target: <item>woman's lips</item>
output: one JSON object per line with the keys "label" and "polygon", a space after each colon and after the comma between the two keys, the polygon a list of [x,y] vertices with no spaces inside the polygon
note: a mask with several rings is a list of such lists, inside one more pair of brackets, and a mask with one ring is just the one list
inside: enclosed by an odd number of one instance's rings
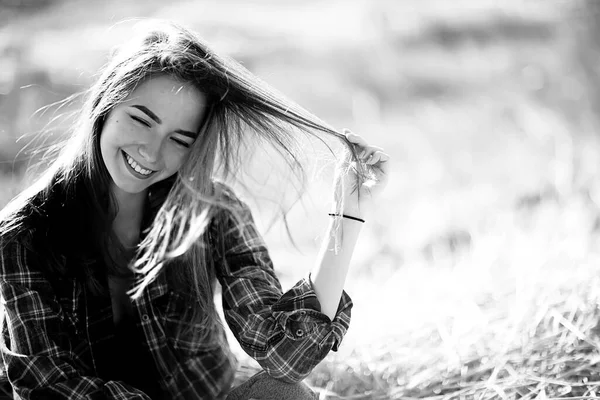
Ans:
{"label": "woman's lips", "polygon": [[[149,174],[143,174],[135,170],[129,163],[127,158],[130,157],[133,159],[132,157],[128,155],[125,151],[121,150],[123,160],[126,166],[126,167],[133,176],[139,179],[147,179],[155,174],[158,171],[153,171]],[[151,171],[151,170],[144,168],[140,166],[142,169]]]}

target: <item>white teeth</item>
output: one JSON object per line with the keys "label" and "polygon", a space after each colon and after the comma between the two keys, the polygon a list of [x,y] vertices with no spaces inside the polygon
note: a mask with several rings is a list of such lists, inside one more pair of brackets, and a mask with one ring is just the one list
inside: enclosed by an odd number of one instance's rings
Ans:
{"label": "white teeth", "polygon": [[148,170],[143,168],[137,164],[133,158],[126,154],[126,157],[127,161],[132,168],[137,172],[143,175],[148,175],[152,173],[154,171]]}

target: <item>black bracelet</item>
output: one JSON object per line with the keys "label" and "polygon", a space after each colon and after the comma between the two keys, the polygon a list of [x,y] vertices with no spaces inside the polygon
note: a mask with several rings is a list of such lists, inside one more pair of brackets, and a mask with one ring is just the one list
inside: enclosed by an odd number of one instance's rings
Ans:
{"label": "black bracelet", "polygon": [[355,217],[343,214],[340,214],[330,213],[327,215],[332,216],[341,217],[365,223],[365,220],[360,218]]}

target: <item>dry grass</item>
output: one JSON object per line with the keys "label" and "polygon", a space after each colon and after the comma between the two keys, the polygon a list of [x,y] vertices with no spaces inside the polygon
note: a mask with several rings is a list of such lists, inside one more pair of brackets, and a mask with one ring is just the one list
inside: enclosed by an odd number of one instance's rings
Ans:
{"label": "dry grass", "polygon": [[520,311],[519,319],[512,320],[494,307],[483,307],[478,309],[486,321],[485,325],[478,324],[465,332],[453,333],[456,321],[452,316],[425,327],[413,327],[409,336],[383,338],[383,344],[368,346],[366,351],[355,351],[352,358],[334,359],[319,368],[313,376],[313,383],[337,394],[326,398],[394,399],[409,398],[439,399],[454,398],[477,399],[500,398],[506,399],[529,398],[546,395],[550,397],[571,397],[594,396],[600,382],[597,364],[599,360],[597,331],[593,331],[598,322],[597,301],[598,279],[591,281],[596,287],[589,290],[580,290],[590,284],[587,280],[568,296],[553,292],[549,294],[542,290],[531,298],[533,305]]}
{"label": "dry grass", "polygon": [[[373,272],[378,279],[366,273],[354,277],[348,289],[355,301],[352,326],[339,353],[330,355],[309,377],[309,382],[317,387],[322,399],[496,399],[595,398],[600,386],[600,335],[599,322],[600,286],[598,236],[590,230],[590,216],[596,213],[596,207],[586,202],[585,195],[567,199],[545,201],[529,211],[525,217],[508,213],[500,217],[492,228],[475,236],[470,250],[462,255],[437,262],[433,266],[413,263],[399,271]],[[552,229],[547,229],[542,221],[551,221]]]}

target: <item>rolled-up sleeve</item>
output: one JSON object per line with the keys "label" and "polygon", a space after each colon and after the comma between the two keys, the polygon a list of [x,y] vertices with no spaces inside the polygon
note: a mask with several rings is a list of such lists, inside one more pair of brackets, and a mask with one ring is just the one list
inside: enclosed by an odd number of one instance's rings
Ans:
{"label": "rolled-up sleeve", "polygon": [[322,310],[308,274],[288,291],[283,293],[266,246],[254,223],[250,210],[246,205],[238,201],[241,218],[236,219],[231,216],[221,218],[223,237],[221,256],[216,264],[216,274],[222,286],[223,306],[226,321],[245,352],[255,359],[270,376],[289,382],[297,382],[305,378],[326,356],[332,350],[337,351],[349,327],[352,301],[344,290],[333,322]]}

